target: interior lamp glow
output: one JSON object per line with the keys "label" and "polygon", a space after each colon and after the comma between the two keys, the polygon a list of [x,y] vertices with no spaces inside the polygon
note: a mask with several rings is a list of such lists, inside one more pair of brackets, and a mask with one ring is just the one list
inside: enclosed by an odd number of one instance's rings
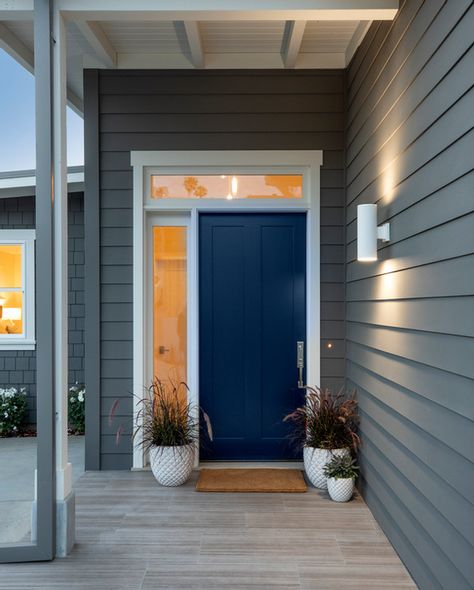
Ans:
{"label": "interior lamp glow", "polygon": [[358,261],[373,261],[377,260],[377,240],[379,239],[386,243],[390,240],[390,224],[386,223],[377,227],[377,204],[364,204],[357,207],[357,257]]}
{"label": "interior lamp glow", "polygon": [[5,320],[16,321],[21,320],[21,313],[22,311],[20,307],[4,307],[3,310],[2,319]]}

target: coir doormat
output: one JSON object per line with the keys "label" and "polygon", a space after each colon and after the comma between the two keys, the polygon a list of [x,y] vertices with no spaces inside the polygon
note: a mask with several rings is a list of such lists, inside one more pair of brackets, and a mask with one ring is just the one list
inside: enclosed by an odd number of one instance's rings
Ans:
{"label": "coir doormat", "polygon": [[307,488],[302,471],[295,469],[258,468],[238,469],[219,468],[214,469],[205,468],[200,470],[196,486],[198,492],[251,492],[260,493],[306,493]]}

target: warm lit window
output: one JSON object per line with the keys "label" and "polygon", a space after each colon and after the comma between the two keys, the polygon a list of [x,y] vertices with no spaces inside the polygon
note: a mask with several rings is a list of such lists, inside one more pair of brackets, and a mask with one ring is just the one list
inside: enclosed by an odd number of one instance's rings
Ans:
{"label": "warm lit window", "polygon": [[0,230],[0,350],[33,348],[35,343],[34,334],[34,297],[35,293],[34,280],[34,252],[35,230]]}
{"label": "warm lit window", "polygon": [[298,174],[292,175],[275,174],[271,175],[243,174],[234,175],[230,174],[220,175],[151,175],[151,199],[168,199],[172,198],[183,199],[280,199],[302,199],[303,176]]}

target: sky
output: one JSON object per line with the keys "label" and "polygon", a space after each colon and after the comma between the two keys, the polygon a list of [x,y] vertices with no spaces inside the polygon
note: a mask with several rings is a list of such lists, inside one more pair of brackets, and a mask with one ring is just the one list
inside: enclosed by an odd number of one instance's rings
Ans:
{"label": "sky", "polygon": [[[35,168],[35,100],[34,77],[4,51],[0,48],[0,172]],[[68,107],[67,112],[67,158],[69,166],[83,165],[83,120]]]}

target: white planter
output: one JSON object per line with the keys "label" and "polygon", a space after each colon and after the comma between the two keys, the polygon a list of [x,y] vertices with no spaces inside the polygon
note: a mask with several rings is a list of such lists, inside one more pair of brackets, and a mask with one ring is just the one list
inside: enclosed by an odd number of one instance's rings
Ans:
{"label": "white planter", "polygon": [[158,483],[164,486],[178,486],[184,484],[189,478],[192,472],[194,464],[195,448],[194,444],[183,446],[167,447],[155,446],[151,447],[149,454],[151,470]]}
{"label": "white planter", "polygon": [[344,456],[350,456],[350,452],[348,448],[336,449],[331,450],[311,447],[304,447],[303,454],[305,471],[310,482],[316,487],[322,489],[327,489],[327,479],[323,471],[326,464],[335,456],[341,457]]}
{"label": "white planter", "polygon": [[327,478],[327,485],[329,494],[332,500],[338,502],[348,502],[352,497],[354,489],[355,482],[355,478]]}

